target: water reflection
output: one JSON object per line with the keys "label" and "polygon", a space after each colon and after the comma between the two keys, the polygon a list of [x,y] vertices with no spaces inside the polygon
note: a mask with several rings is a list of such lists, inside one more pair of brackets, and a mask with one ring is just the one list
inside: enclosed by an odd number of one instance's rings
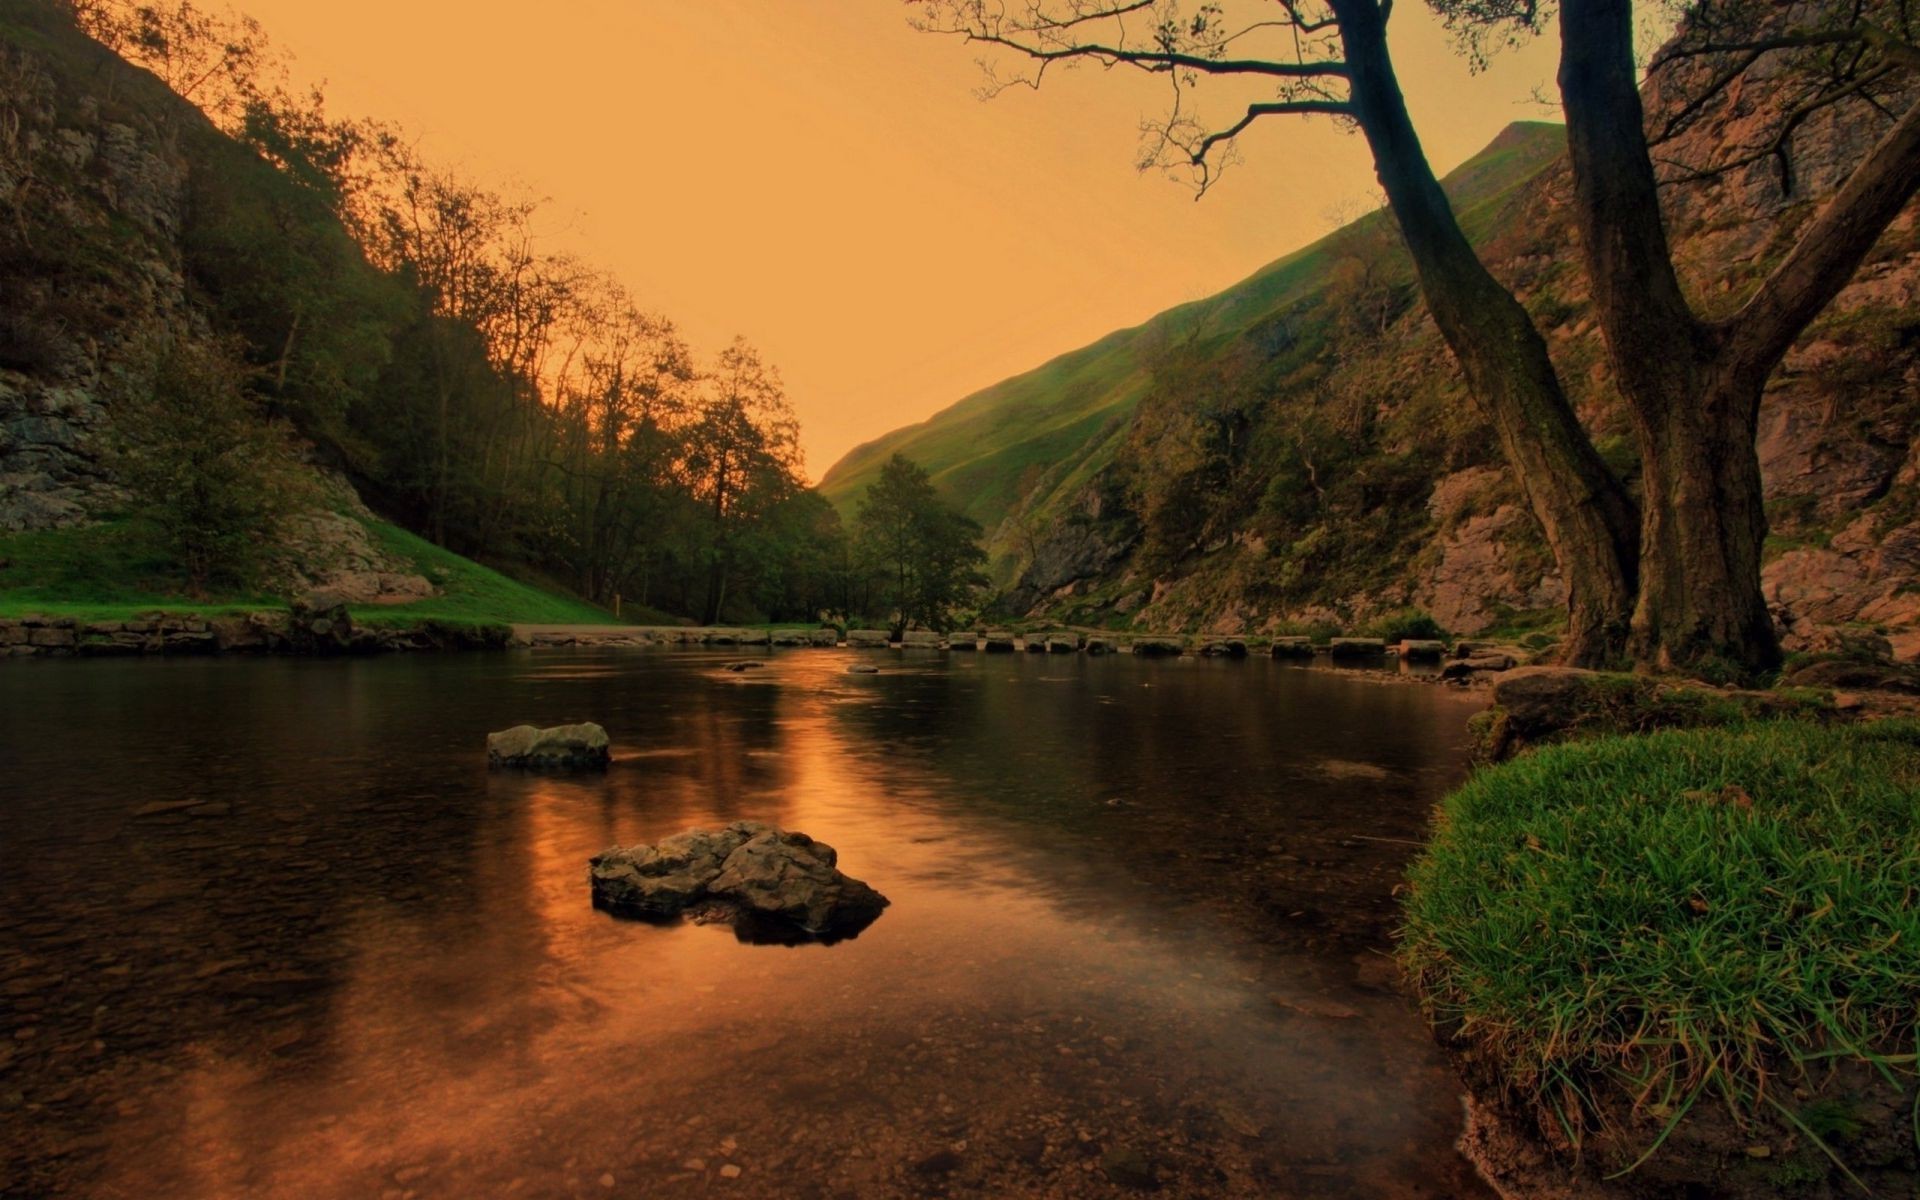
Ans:
{"label": "water reflection", "polygon": [[[1481,1195],[1449,1147],[1458,1119],[1452,1089],[1380,968],[1390,889],[1431,802],[1457,772],[1467,703],[1435,688],[1372,683],[1273,664],[1022,656],[870,656],[882,675],[847,675],[848,654],[798,650],[737,674],[701,652],[467,657],[372,662],[36,663],[0,674],[6,836],[0,863],[0,1091],[12,1196],[1110,1195],[1154,1185],[1167,1195],[1313,1197]],[[597,850],[750,817],[828,840],[893,906],[857,939],[830,947],[743,947],[721,929],[621,923],[589,907],[583,864]],[[608,725],[618,752],[607,774],[573,779],[486,772],[479,748],[487,729],[586,718]]]}

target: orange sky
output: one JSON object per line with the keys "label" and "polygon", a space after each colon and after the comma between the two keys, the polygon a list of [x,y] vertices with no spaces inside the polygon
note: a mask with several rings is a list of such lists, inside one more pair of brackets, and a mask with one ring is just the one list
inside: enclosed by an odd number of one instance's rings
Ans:
{"label": "orange sky", "polygon": [[[852,445],[923,417],[970,392],[1165,308],[1216,291],[1328,230],[1328,210],[1371,195],[1372,173],[1361,142],[1322,119],[1268,118],[1243,137],[1247,161],[1197,204],[1183,186],[1133,169],[1140,117],[1155,110],[1160,82],[1086,69],[1051,77],[1045,88],[980,102],[974,49],[910,29],[896,0],[352,0],[234,0],[295,56],[295,77],[325,79],[336,112],[395,119],[419,136],[429,157],[547,198],[553,248],[573,250],[616,273],[646,305],[670,315],[704,354],[742,333],[781,367],[800,420],[809,473],[816,478]],[[1442,171],[1475,152],[1511,119],[1552,117],[1531,97],[1553,77],[1552,41],[1502,56],[1488,73],[1473,77],[1419,4],[1401,5],[1394,14],[1396,57],[1431,156]]]}

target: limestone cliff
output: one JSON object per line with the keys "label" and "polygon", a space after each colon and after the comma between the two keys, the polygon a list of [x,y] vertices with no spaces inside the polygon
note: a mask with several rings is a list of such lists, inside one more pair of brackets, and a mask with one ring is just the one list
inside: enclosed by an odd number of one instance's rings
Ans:
{"label": "limestone cliff", "polygon": [[[210,286],[192,254],[194,233],[232,212],[210,202],[219,188],[234,195],[273,177],[272,167],[216,129],[201,112],[153,77],[85,37],[49,5],[28,0],[0,0],[0,298],[0,533],[68,527],[109,515],[121,501],[103,453],[116,382],[135,343],[156,332],[191,338],[209,335]],[[383,550],[368,532],[369,513],[344,478],[315,466],[317,505],[294,519],[274,556],[272,586],[295,595],[317,593],[348,603],[405,602],[434,594],[434,587],[409,563]]]}

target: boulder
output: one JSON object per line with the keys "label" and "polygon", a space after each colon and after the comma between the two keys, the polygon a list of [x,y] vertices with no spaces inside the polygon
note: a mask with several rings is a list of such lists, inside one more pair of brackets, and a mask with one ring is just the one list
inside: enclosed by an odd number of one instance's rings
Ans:
{"label": "boulder", "polygon": [[1135,655],[1151,657],[1166,656],[1178,656],[1183,654],[1185,649],[1183,641],[1172,638],[1148,637],[1134,640],[1129,650]]}
{"label": "boulder", "polygon": [[950,638],[947,648],[951,650],[972,652],[979,649],[979,639],[976,633],[969,631],[955,633]]}
{"label": "boulder", "polygon": [[1352,659],[1382,657],[1386,651],[1385,639],[1373,638],[1338,637],[1330,640],[1329,651],[1332,657]]}
{"label": "boulder", "polygon": [[1460,680],[1471,679],[1482,673],[1504,672],[1518,665],[1513,657],[1506,654],[1483,654],[1465,658],[1458,658],[1447,663],[1440,672],[1442,680]]}
{"label": "boulder", "polygon": [[846,636],[846,643],[850,648],[871,649],[884,649],[888,647],[890,640],[889,632],[883,630],[861,629],[848,629]]}
{"label": "boulder", "polygon": [[1907,664],[1898,664],[1888,661],[1831,659],[1811,663],[1792,672],[1785,681],[1789,686],[1897,692],[1908,694],[1920,694],[1920,668]]}
{"label": "boulder", "polygon": [[773,631],[770,635],[770,644],[775,647],[803,647],[811,644],[810,635],[805,631],[786,629]]}
{"label": "boulder", "polygon": [[1208,641],[1201,647],[1200,652],[1203,656],[1214,657],[1245,657],[1249,651],[1245,641],[1237,639],[1217,639]]}
{"label": "boulder", "polygon": [[1090,655],[1101,655],[1113,652],[1115,648],[1113,643],[1108,639],[1096,636],[1088,637],[1084,648],[1085,652]]}
{"label": "boulder", "polygon": [[1046,651],[1050,654],[1070,654],[1079,651],[1079,645],[1077,637],[1069,634],[1049,635],[1045,640],[1044,644]]}
{"label": "boulder", "polygon": [[928,649],[938,649],[942,644],[941,636],[937,632],[926,630],[909,630],[902,633],[900,643],[903,648]]}
{"label": "boulder", "polygon": [[1445,657],[1446,647],[1443,641],[1428,639],[1404,639],[1398,645],[1399,655],[1406,660],[1437,661]]}
{"label": "boulder", "polygon": [[765,668],[768,663],[764,660],[734,660],[723,665],[723,669],[730,672],[741,673]]}
{"label": "boulder", "polygon": [[595,723],[580,723],[548,728],[523,725],[490,734],[487,741],[489,767],[519,767],[543,770],[571,770],[604,768],[610,760],[610,742],[605,729]]}
{"label": "boulder", "polygon": [[1578,668],[1551,666],[1530,666],[1505,671],[1495,683],[1493,701],[1503,712],[1508,734],[1529,742],[1573,727],[1591,714],[1595,689],[1605,682],[1602,673]]}
{"label": "boulder", "polygon": [[1014,651],[1018,648],[1013,634],[1003,631],[990,631],[982,636],[982,647],[985,651],[998,653]]}
{"label": "boulder", "polygon": [[821,627],[810,632],[807,637],[809,644],[815,647],[834,647],[839,644],[840,638],[838,629],[833,627]]}
{"label": "boulder", "polygon": [[856,674],[876,674],[880,673],[880,669],[875,666],[867,664],[857,664],[847,667],[847,673]]}
{"label": "boulder", "polygon": [[1023,638],[1022,648],[1029,653],[1046,653],[1046,638],[1039,635],[1030,635]]}
{"label": "boulder", "polygon": [[651,846],[614,847],[590,859],[589,878],[594,906],[617,915],[657,920],[689,915],[702,922],[726,921],[744,941],[832,941],[855,935],[873,921],[888,904],[887,899],[865,883],[838,871],[836,850],[801,833],[785,831],[759,822],[741,821],[719,829],[691,830]]}

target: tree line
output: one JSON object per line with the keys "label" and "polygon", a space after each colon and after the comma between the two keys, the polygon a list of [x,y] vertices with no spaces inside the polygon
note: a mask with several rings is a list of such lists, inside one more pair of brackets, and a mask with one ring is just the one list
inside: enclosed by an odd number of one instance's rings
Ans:
{"label": "tree line", "polygon": [[[333,116],[320,89],[291,86],[286,63],[253,20],[180,1],[67,0],[83,30],[199,107],[227,137],[209,140],[194,162],[184,240],[189,279],[266,416],[284,422],[346,474],[375,508],[450,550],[544,576],[603,606],[619,601],[713,621],[874,615],[938,626],[971,601],[978,532],[951,515],[912,463],[890,464],[892,492],[870,501],[854,529],[804,481],[796,420],[777,369],[743,338],[707,356],[603,270],[540,245],[537,205],[433,164],[392,124]],[[169,418],[166,388],[148,388],[126,409],[149,434]],[[180,356],[162,352],[140,379],[180,378]],[[189,355],[191,372],[226,381],[234,372]],[[879,512],[918,507],[882,532]]]}

